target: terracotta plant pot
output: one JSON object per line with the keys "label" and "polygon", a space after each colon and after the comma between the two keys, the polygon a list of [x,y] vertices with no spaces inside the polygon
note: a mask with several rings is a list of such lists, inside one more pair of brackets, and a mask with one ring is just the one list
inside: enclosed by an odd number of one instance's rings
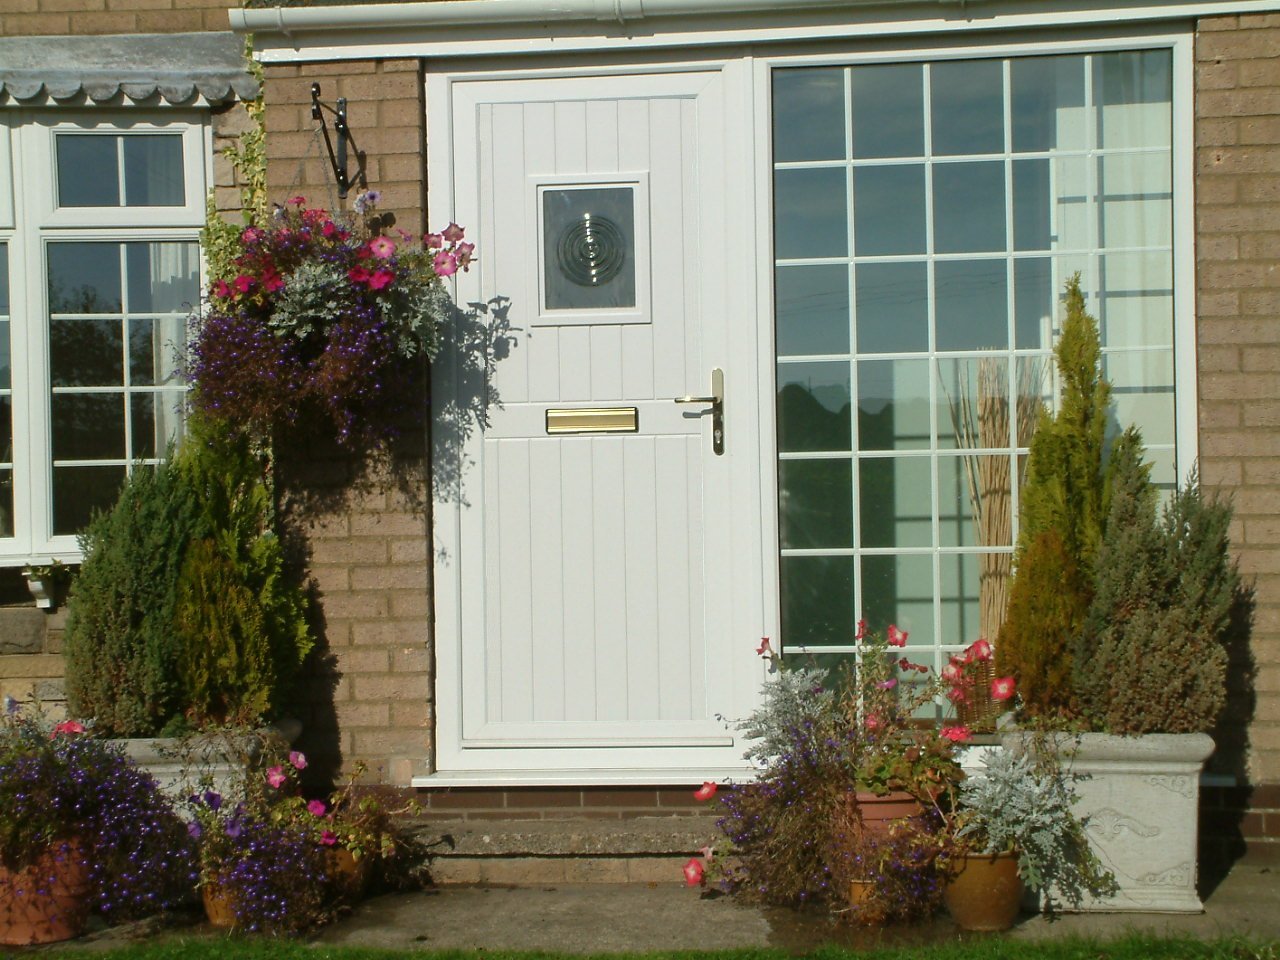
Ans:
{"label": "terracotta plant pot", "polygon": [[211,926],[221,929],[232,929],[236,924],[236,917],[233,898],[223,885],[216,881],[206,880],[201,887],[202,899],[207,919]]}
{"label": "terracotta plant pot", "polygon": [[865,926],[880,926],[886,922],[889,914],[888,906],[877,897],[876,882],[869,880],[850,880],[849,901],[851,909],[851,916],[854,921]]}
{"label": "terracotta plant pot", "polygon": [[894,823],[906,819],[923,816],[924,809],[920,802],[908,793],[897,791],[881,796],[865,791],[858,791],[855,796],[856,811],[867,836],[879,840],[888,838]]}
{"label": "terracotta plant pot", "polygon": [[943,902],[958,926],[965,930],[978,931],[999,931],[1009,929],[1017,918],[1021,904],[1024,884],[1017,871],[1017,855],[1011,852],[992,855],[971,855],[958,859],[954,873],[943,888]]}
{"label": "terracotta plant pot", "polygon": [[362,898],[369,884],[371,872],[372,858],[367,854],[358,858],[349,850],[343,847],[331,847],[326,852],[326,873],[332,888],[338,897],[343,901],[354,902]]}
{"label": "terracotta plant pot", "polygon": [[90,892],[87,867],[84,863],[79,844],[75,840],[58,842],[27,867],[12,872],[0,866],[0,945],[26,945],[48,943],[70,939],[81,934],[89,910]]}

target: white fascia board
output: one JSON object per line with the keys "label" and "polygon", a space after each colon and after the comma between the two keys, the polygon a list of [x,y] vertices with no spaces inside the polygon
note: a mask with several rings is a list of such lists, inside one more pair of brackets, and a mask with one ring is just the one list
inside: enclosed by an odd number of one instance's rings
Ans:
{"label": "white fascia board", "polygon": [[794,0],[788,4],[775,0],[561,0],[553,5],[535,0],[439,0],[427,2],[229,10],[233,30],[253,34],[257,59],[274,63],[368,58],[447,57],[622,51],[698,46],[765,43],[1096,26],[1193,19],[1206,16],[1280,11],[1280,0],[929,0]]}

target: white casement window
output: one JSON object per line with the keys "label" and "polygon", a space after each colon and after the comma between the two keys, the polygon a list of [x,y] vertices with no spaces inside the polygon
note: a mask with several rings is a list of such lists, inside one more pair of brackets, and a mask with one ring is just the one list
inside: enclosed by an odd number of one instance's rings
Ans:
{"label": "white casement window", "polygon": [[81,114],[14,111],[0,114],[0,450],[0,564],[16,565],[32,558],[78,559],[76,537],[95,509],[110,507],[127,473],[156,463],[180,434],[185,388],[179,372],[187,318],[200,298],[199,230],[204,220],[208,131],[200,116],[107,111]]}
{"label": "white casement window", "polygon": [[862,617],[881,631],[891,621],[908,630],[915,655],[939,667],[947,654],[999,629],[999,582],[1008,575],[1017,534],[1018,478],[1025,461],[1027,433],[1018,426],[1032,399],[1057,402],[1052,351],[1063,317],[1060,300],[1067,278],[1079,273],[1088,308],[1099,320],[1106,373],[1114,385],[1116,430],[1131,422],[1141,427],[1156,481],[1167,488],[1189,469],[1194,448],[1194,380],[1183,377],[1190,360],[1188,236],[1180,196],[1189,197],[1185,41],[1166,44],[1081,46],[1066,52],[973,54],[775,67],[771,74],[781,623],[786,648],[822,654],[851,651],[850,625]]}

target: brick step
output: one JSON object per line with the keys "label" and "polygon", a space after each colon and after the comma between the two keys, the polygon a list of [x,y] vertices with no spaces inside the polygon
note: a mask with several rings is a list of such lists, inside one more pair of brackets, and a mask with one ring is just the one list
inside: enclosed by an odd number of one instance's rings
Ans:
{"label": "brick step", "polygon": [[440,884],[498,884],[519,886],[561,882],[584,883],[623,883],[680,882],[682,865],[705,845],[715,843],[719,836],[713,816],[669,816],[603,820],[581,818],[432,821],[420,822],[411,829],[416,838],[431,850],[431,879]]}

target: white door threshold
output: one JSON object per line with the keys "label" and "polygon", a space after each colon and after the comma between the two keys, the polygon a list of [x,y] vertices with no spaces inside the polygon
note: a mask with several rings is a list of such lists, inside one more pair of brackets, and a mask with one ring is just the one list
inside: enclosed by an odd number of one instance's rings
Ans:
{"label": "white door threshold", "polygon": [[416,788],[497,787],[571,786],[576,787],[611,786],[647,786],[651,787],[697,785],[709,780],[721,783],[728,781],[746,781],[754,778],[753,771],[745,766],[694,771],[685,769],[653,770],[616,769],[578,770],[499,770],[447,771],[412,778],[411,785]]}

